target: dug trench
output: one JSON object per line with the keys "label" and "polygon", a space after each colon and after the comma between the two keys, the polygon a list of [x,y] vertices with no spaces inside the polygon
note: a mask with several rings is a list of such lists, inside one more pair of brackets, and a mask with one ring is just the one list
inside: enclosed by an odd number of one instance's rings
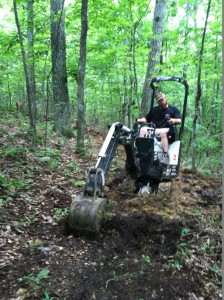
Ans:
{"label": "dug trench", "polygon": [[[131,191],[132,182],[126,175],[120,162],[116,166],[115,171],[110,172],[105,190],[107,205],[102,219],[100,233],[95,236],[77,236],[68,229],[68,221],[66,216],[56,220],[56,210],[64,211],[69,207],[74,191],[74,185],[65,180],[65,166],[68,159],[79,162],[84,175],[88,163],[81,161],[67,145],[62,158],[61,168],[53,172],[42,166],[42,171],[36,173],[28,194],[22,192],[14,194],[13,198],[4,202],[1,208],[1,244],[0,277],[1,281],[0,294],[1,300],[40,300],[44,299],[79,300],[153,300],[210,300],[221,299],[221,183],[219,179],[209,177],[182,167],[179,177],[174,180],[168,192],[151,195],[134,195]],[[13,168],[13,162],[4,160],[4,165]],[[77,188],[75,192],[80,193],[82,188]],[[74,176],[80,180],[80,173]]]}

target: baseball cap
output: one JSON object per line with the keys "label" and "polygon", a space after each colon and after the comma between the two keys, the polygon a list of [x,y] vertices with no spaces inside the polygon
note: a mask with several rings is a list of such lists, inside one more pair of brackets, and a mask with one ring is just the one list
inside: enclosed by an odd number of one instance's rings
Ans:
{"label": "baseball cap", "polygon": [[157,93],[155,96],[155,98],[157,102],[164,99],[165,97],[165,95],[164,94],[160,92],[161,93]]}

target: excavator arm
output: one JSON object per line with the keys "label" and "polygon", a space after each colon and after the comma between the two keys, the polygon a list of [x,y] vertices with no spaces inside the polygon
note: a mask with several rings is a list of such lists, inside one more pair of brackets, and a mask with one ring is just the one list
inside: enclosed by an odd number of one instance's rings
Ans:
{"label": "excavator arm", "polygon": [[106,200],[103,196],[103,188],[105,184],[105,180],[113,158],[116,150],[119,143],[128,144],[129,137],[131,130],[127,127],[118,122],[114,122],[110,127],[108,133],[104,142],[98,155],[98,159],[96,165],[88,170],[87,175],[86,183],[82,195],[75,196],[71,204],[69,212],[69,227],[74,231],[83,234],[94,234],[98,232],[100,227],[100,223],[106,202]]}
{"label": "excavator arm", "polygon": [[95,167],[89,169],[88,171],[86,183],[84,190],[84,196],[102,197],[102,190],[105,183],[105,179],[107,175],[113,158],[115,154],[117,147],[121,140],[127,139],[128,135],[131,131],[130,129],[118,122],[116,122],[111,125],[105,140],[98,155],[98,159]]}

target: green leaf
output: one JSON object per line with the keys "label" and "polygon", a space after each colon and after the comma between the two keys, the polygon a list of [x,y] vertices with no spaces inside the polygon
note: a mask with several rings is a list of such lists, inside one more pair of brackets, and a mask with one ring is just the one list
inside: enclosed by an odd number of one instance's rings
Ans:
{"label": "green leaf", "polygon": [[49,271],[48,269],[43,269],[39,272],[38,277],[39,279],[46,278],[48,277]]}
{"label": "green leaf", "polygon": [[46,156],[47,157],[43,157],[39,158],[39,161],[45,163],[43,162],[48,162],[52,159],[50,157]]}

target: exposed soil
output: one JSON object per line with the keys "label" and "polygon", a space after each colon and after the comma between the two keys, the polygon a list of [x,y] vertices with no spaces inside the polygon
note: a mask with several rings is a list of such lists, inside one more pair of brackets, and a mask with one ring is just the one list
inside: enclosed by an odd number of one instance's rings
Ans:
{"label": "exposed soil", "polygon": [[[40,159],[35,152],[23,151],[27,144],[27,135],[16,130],[14,126],[1,128],[0,145],[0,168],[1,172],[0,181],[0,233],[0,277],[1,281],[0,290],[0,299],[19,300],[27,299],[100,300],[148,300],[153,299],[164,300],[187,299],[192,300],[221,299],[221,181],[215,177],[211,178],[182,167],[179,178],[173,181],[170,193],[138,196],[130,191],[129,180],[124,172],[124,152],[119,148],[108,177],[105,194],[108,200],[99,235],[90,237],[76,236],[67,229],[67,218],[63,213],[69,208],[73,195],[82,193],[82,186],[79,186],[80,181],[85,181],[86,168],[95,164],[103,139],[101,135],[92,133],[86,142],[90,150],[96,149],[86,160],[75,154],[75,140],[51,139],[47,147],[60,151],[60,155],[55,158],[51,156],[51,160]],[[4,181],[3,175],[9,179]],[[55,161],[60,162],[56,166]]]}

